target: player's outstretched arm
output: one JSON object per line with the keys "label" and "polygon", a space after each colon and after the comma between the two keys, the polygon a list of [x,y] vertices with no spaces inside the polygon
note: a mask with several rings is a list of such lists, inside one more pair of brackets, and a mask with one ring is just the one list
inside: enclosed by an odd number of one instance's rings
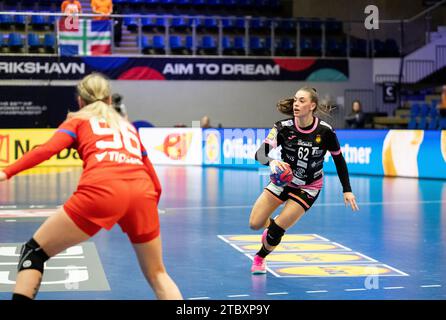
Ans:
{"label": "player's outstretched arm", "polygon": [[74,138],[67,134],[63,132],[58,131],[45,143],[26,153],[19,159],[14,163],[7,167],[1,171],[0,180],[1,181],[8,179],[17,174],[23,171],[31,168],[50,158],[64,149],[72,145]]}

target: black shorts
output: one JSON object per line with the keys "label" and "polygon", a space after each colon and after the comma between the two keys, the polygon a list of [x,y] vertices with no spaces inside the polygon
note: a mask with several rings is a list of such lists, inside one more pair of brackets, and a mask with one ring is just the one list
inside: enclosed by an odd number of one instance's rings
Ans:
{"label": "black shorts", "polygon": [[320,190],[310,190],[306,189],[294,188],[288,186],[284,187],[279,187],[271,182],[264,189],[275,197],[278,201],[284,202],[290,199],[294,201],[304,208],[305,211],[309,210],[319,196]]}

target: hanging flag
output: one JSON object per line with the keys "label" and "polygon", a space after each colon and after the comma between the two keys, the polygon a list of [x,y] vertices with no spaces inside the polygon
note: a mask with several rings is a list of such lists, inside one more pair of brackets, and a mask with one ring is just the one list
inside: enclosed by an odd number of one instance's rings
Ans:
{"label": "hanging flag", "polygon": [[65,56],[70,56],[77,55],[84,56],[107,55],[111,54],[111,43],[112,39],[111,34],[111,20],[94,20],[80,19],[73,22],[66,19],[77,19],[77,17],[65,17],[64,19],[60,19],[58,24],[59,48],[59,54]]}

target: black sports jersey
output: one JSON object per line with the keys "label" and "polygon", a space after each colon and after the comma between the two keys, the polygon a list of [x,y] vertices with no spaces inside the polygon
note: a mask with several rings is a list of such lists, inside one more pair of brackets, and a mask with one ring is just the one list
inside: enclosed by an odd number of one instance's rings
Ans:
{"label": "black sports jersey", "polygon": [[[296,125],[294,118],[287,119],[276,122],[273,127],[262,146],[270,145],[272,148],[281,147],[281,159],[285,162],[289,164],[293,172],[294,177],[290,185],[292,187],[310,187],[313,189],[318,189],[322,188],[323,176],[323,167],[324,157],[327,151],[331,152],[334,157],[337,170],[344,188],[344,192],[351,191],[350,185],[348,179],[348,173],[344,158],[342,156],[339,142],[333,129],[329,124],[315,117],[313,123],[309,126],[305,128],[301,128]],[[270,160],[267,156],[270,148],[268,146],[264,151],[266,162],[258,153],[255,158],[267,166]],[[340,156],[341,160],[337,161],[337,156]]]}

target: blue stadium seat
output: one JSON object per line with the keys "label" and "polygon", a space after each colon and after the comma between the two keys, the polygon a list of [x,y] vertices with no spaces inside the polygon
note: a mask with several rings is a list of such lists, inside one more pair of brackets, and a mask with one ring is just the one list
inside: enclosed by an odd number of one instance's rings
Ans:
{"label": "blue stadium seat", "polygon": [[28,33],[27,39],[28,37],[28,42],[29,52],[37,52],[42,46],[40,39],[38,35],[34,33]]}
{"label": "blue stadium seat", "polygon": [[164,36],[160,35],[154,35],[152,39],[152,47],[154,51],[154,53],[161,54],[161,53],[165,53],[165,40]]}
{"label": "blue stadium seat", "polygon": [[23,47],[23,40],[20,34],[16,33],[10,33],[8,37],[8,47],[13,50],[20,49]]}
{"label": "blue stadium seat", "polygon": [[193,6],[197,7],[201,7],[206,5],[206,0],[192,0],[192,2]]}
{"label": "blue stadium seat", "polygon": [[33,28],[38,29],[43,29],[47,25],[47,21],[45,16],[33,15],[31,18],[30,24]]}
{"label": "blue stadium seat", "polygon": [[417,103],[413,103],[410,110],[410,117],[408,125],[408,129],[416,129],[417,127],[417,118],[419,114],[421,109],[419,104]]}
{"label": "blue stadium seat", "polygon": [[328,38],[326,44],[326,55],[329,56],[339,57],[342,56],[346,56],[347,52],[346,48],[346,44],[345,40],[341,40],[332,38]]}
{"label": "blue stadium seat", "polygon": [[236,6],[237,8],[238,2],[237,0],[223,0],[223,6],[227,8],[229,10],[233,10]]}
{"label": "blue stadium seat", "polygon": [[230,37],[226,36],[223,36],[222,39],[222,47],[224,55],[225,53],[226,52],[230,50],[233,49],[233,45],[231,40]]}
{"label": "blue stadium seat", "polygon": [[45,50],[48,53],[54,53],[55,49],[56,40],[55,35],[54,33],[46,33],[44,37],[44,42],[43,42]]}
{"label": "blue stadium seat", "polygon": [[216,18],[211,17],[209,18],[205,18],[204,21],[204,28],[208,31],[217,31],[218,29],[218,22]]}
{"label": "blue stadium seat", "polygon": [[23,29],[25,27],[26,21],[26,17],[23,15],[15,15],[14,18],[14,24],[16,27],[17,28]]}
{"label": "blue stadium seat", "polygon": [[171,21],[171,27],[176,31],[182,31],[186,30],[189,26],[188,22],[185,17],[174,17]]}
{"label": "blue stadium seat", "polygon": [[417,129],[425,130],[427,127],[428,116],[430,112],[430,107],[427,103],[423,103],[421,104],[420,119],[417,125]]}
{"label": "blue stadium seat", "polygon": [[286,37],[284,38],[283,38],[279,41],[279,45],[276,51],[277,56],[278,55],[291,56],[296,56],[297,52],[296,51],[296,45],[295,41],[290,38]]}
{"label": "blue stadium seat", "polygon": [[202,37],[201,43],[199,47],[199,53],[202,54],[208,54],[206,55],[212,54],[216,54],[217,52],[217,44],[216,40],[213,36],[209,35],[206,35]]}
{"label": "blue stadium seat", "polygon": [[226,17],[222,19],[222,26],[224,31],[233,31],[235,28],[235,17]]}
{"label": "blue stadium seat", "polygon": [[245,19],[243,18],[237,18],[235,21],[235,29],[239,32],[244,32],[245,30]]}
{"label": "blue stadium seat", "polygon": [[268,31],[268,30],[270,27],[270,22],[271,21],[260,18],[253,18],[252,20],[251,18],[249,25],[251,30],[255,32],[255,31],[262,32]]}
{"label": "blue stadium seat", "polygon": [[151,47],[149,41],[149,39],[147,35],[142,35],[139,40],[140,40],[140,46],[143,54],[144,53],[148,53],[148,51]]}
{"label": "blue stadium seat", "polygon": [[145,31],[151,32],[158,31],[164,31],[165,29],[166,18],[160,17],[155,18],[153,17],[146,17],[141,19],[142,30]]}
{"label": "blue stadium seat", "polygon": [[429,120],[428,129],[429,130],[436,130],[438,127],[438,110],[435,108],[431,108],[434,110],[436,110],[436,113],[431,112]]}
{"label": "blue stadium seat", "polygon": [[145,3],[145,1],[143,0],[127,0],[128,4],[134,8],[139,8],[141,5]]}
{"label": "blue stadium seat", "polygon": [[417,117],[419,114],[421,110],[421,108],[419,104],[417,103],[413,103],[415,104],[412,104],[410,111],[410,116],[413,117]]}
{"label": "blue stadium seat", "polygon": [[176,1],[178,6],[183,6],[181,7],[189,6],[192,2],[192,0],[178,0]]}
{"label": "blue stadium seat", "polygon": [[249,41],[250,49],[250,54],[253,55],[263,55],[267,53],[268,49],[267,50],[265,39],[262,38],[257,36],[251,36]]}
{"label": "blue stadium seat", "polygon": [[170,48],[173,53],[177,53],[179,50],[183,50],[185,47],[184,43],[183,45],[182,37],[178,35],[171,35],[169,38],[169,44]]}
{"label": "blue stadium seat", "polygon": [[223,1],[221,0],[207,0],[207,5],[212,8],[216,8],[220,7],[223,3]]}
{"label": "blue stadium seat", "polygon": [[14,22],[13,16],[7,15],[0,15],[0,27],[5,30],[6,30],[10,29]]}
{"label": "blue stadium seat", "polygon": [[153,47],[157,49],[164,49],[165,47],[165,41],[164,36],[160,35],[154,35],[153,38]]}
{"label": "blue stadium seat", "polygon": [[446,130],[446,117],[440,117],[438,123],[438,129],[441,130]]}
{"label": "blue stadium seat", "polygon": [[5,44],[7,43],[5,43],[3,34],[0,33],[0,48],[1,48],[7,45]]}
{"label": "blue stadium seat", "polygon": [[203,19],[199,18],[190,18],[189,21],[189,25],[192,29],[194,23],[197,30],[202,30],[204,23]]}
{"label": "blue stadium seat", "polygon": [[300,27],[300,31],[302,35],[321,35],[322,26],[322,22],[318,20],[303,20],[299,22]]}
{"label": "blue stadium seat", "polygon": [[245,42],[245,37],[241,36],[236,36],[234,39],[234,49],[240,54],[244,54],[245,52],[246,47]]}
{"label": "blue stadium seat", "polygon": [[296,32],[297,22],[292,20],[281,20],[277,23],[275,31],[278,33],[294,33]]}
{"label": "blue stadium seat", "polygon": [[176,1],[174,0],[162,0],[160,1],[162,6],[168,8],[170,8],[176,4]]}
{"label": "blue stadium seat", "polygon": [[193,36],[188,35],[187,37],[186,35],[186,48],[190,53],[193,50],[194,46],[194,41]]}
{"label": "blue stadium seat", "polygon": [[132,17],[125,17],[123,20],[123,25],[131,32],[137,32],[138,28],[138,22],[136,18]]}
{"label": "blue stadium seat", "polygon": [[300,54],[303,56],[320,56],[321,54],[321,39],[317,38],[302,38],[300,44],[301,50]]}

